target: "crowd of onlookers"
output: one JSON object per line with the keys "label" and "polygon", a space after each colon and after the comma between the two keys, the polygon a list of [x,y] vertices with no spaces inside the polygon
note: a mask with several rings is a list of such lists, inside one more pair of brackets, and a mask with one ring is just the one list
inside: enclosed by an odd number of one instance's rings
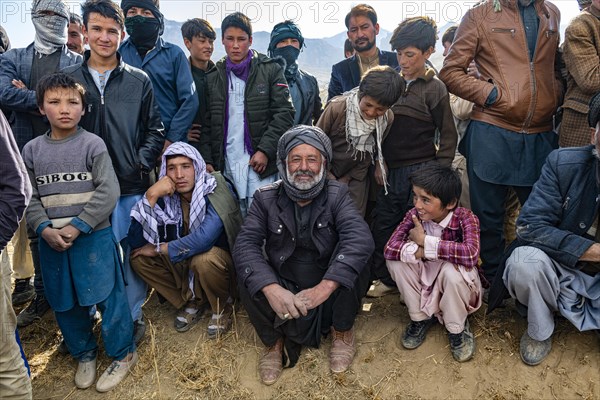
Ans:
{"label": "crowd of onlookers", "polygon": [[[252,49],[253,31],[250,19],[238,11],[222,19],[220,35],[227,56],[211,61],[217,33],[208,21],[193,17],[180,28],[189,55],[163,39],[164,19],[158,0],[88,0],[81,5],[81,17],[70,12],[64,0],[34,0],[31,13],[36,39],[27,48],[11,49],[6,33],[0,26],[0,189],[0,250],[12,241],[13,253],[2,252],[0,398],[31,398],[31,384],[17,329],[36,323],[51,309],[64,338],[58,350],[78,360],[74,385],[107,393],[119,384],[138,361],[137,348],[146,330],[142,307],[151,289],[177,309],[173,328],[184,333],[207,314],[207,337],[220,338],[230,330],[236,309],[243,306],[265,347],[258,364],[259,379],[267,385],[275,383],[285,367],[294,367],[303,346],[318,347],[323,338],[331,335],[330,370],[336,374],[348,370],[356,353],[354,323],[363,298],[399,293],[411,319],[399,340],[406,350],[419,347],[436,320],[445,326],[453,359],[465,363],[477,353],[468,317],[488,302],[488,313],[511,297],[529,325],[520,342],[520,356],[527,365],[539,365],[551,351],[555,314],[565,317],[579,330],[600,330],[600,24],[600,0],[578,0],[581,13],[571,21],[560,45],[560,11],[547,0],[484,0],[467,11],[460,24],[443,33],[444,65],[438,72],[429,61],[438,39],[436,22],[427,16],[401,20],[389,39],[392,52],[376,47],[379,25],[371,5],[356,4],[346,15],[347,38],[343,60],[332,66],[327,102],[322,101],[317,79],[297,63],[306,42],[298,25],[289,19],[273,26],[266,56]],[[104,352],[115,361],[96,379],[97,344],[92,327],[101,318]],[[17,316],[12,307],[28,304]]]}

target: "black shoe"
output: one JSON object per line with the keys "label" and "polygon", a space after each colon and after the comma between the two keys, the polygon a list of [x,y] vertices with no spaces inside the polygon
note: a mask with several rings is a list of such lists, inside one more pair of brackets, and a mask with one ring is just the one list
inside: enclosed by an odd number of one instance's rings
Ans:
{"label": "black shoe", "polygon": [[30,277],[25,279],[16,279],[14,289],[12,293],[12,306],[18,306],[24,304],[32,300],[35,296],[35,291],[33,286],[30,282]]}
{"label": "black shoe", "polygon": [[138,320],[134,321],[134,323],[133,338],[136,345],[141,341],[145,334],[146,328],[145,322],[144,322],[142,318]]}
{"label": "black shoe", "polygon": [[68,349],[65,341],[63,337],[57,349],[58,353],[64,355],[70,354]]}
{"label": "black shoe", "polygon": [[528,365],[534,366],[540,364],[549,354],[551,350],[552,342],[551,336],[547,339],[543,341],[539,341],[532,338],[528,335],[526,330],[520,341],[520,355],[523,362]]}
{"label": "black shoe", "polygon": [[43,295],[37,295],[34,299],[17,317],[17,327],[20,328],[30,325],[36,321],[40,320],[45,313],[50,309],[50,306],[46,299]]}
{"label": "black shoe", "polygon": [[427,332],[436,319],[437,318],[433,317],[426,320],[420,321],[411,321],[406,328],[402,338],[402,345],[407,349],[414,349],[420,346],[423,342],[425,338]]}
{"label": "black shoe", "polygon": [[467,361],[473,357],[475,352],[475,343],[473,334],[470,330],[468,319],[465,323],[464,329],[461,333],[455,334],[448,332],[449,343],[451,352],[455,360],[459,362],[463,362]]}

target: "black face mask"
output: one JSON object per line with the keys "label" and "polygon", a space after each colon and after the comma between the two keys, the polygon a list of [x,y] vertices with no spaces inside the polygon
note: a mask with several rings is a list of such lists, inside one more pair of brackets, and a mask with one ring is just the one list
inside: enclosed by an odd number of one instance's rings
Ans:
{"label": "black face mask", "polygon": [[132,42],[142,57],[147,53],[147,51],[154,47],[158,38],[160,29],[160,21],[156,18],[151,18],[138,15],[131,17],[127,17],[125,20],[125,25],[127,33],[129,34]]}
{"label": "black face mask", "polygon": [[300,50],[295,47],[291,45],[273,49],[272,51],[273,57],[281,56],[285,60],[288,67],[289,67],[296,62],[300,54]]}

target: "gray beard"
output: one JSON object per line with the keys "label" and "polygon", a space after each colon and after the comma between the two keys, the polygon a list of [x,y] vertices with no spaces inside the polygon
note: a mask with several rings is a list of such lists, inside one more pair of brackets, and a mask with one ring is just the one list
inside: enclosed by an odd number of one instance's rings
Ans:
{"label": "gray beard", "polygon": [[286,171],[288,181],[289,181],[292,186],[299,190],[308,190],[314,187],[320,182],[323,177],[325,168],[322,166],[319,173],[312,177],[312,181],[295,182],[295,175],[300,173],[300,171],[291,174]]}

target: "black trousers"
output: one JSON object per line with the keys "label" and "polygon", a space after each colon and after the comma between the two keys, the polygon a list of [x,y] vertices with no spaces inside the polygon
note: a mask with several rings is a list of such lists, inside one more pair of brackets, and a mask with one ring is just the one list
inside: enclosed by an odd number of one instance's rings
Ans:
{"label": "black trousers", "polygon": [[[357,279],[352,290],[340,287],[320,306],[312,310],[307,317],[283,321],[274,312],[264,294],[260,291],[253,299],[242,281],[239,285],[240,299],[249,316],[250,320],[262,342],[266,346],[273,346],[279,338],[291,339],[299,345],[318,347],[322,335],[327,333],[332,325],[338,331],[345,331],[351,329],[361,305],[361,301],[369,284],[369,270],[366,266]],[[289,285],[282,282],[282,286]]]}

